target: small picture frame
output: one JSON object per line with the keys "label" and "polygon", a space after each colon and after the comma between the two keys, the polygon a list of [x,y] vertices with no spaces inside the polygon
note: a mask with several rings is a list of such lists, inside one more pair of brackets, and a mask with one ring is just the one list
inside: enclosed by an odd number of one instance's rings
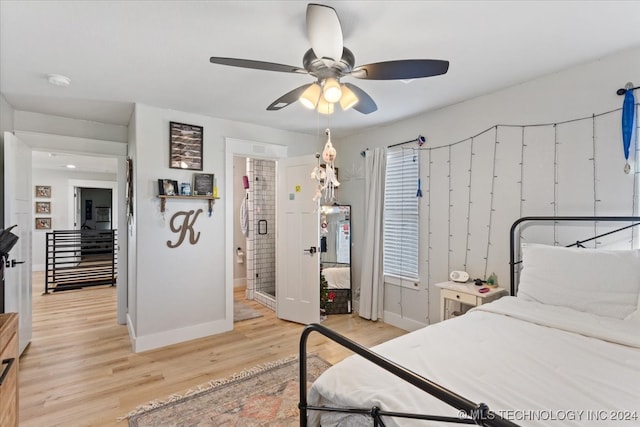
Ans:
{"label": "small picture frame", "polygon": [[179,169],[196,170],[201,171],[203,168],[203,127],[199,126],[174,122],[170,122],[170,168]]}
{"label": "small picture frame", "polygon": [[111,208],[109,207],[96,207],[96,222],[110,222],[111,220]]}
{"label": "small picture frame", "polygon": [[180,185],[180,195],[187,196],[191,196],[191,183],[186,182],[182,182]]}
{"label": "small picture frame", "polygon": [[51,196],[51,186],[48,186],[39,185],[35,186],[35,197],[40,198],[50,198]]}
{"label": "small picture frame", "polygon": [[197,173],[193,175],[193,186],[192,191],[194,196],[214,196],[214,174],[199,174]]}
{"label": "small picture frame", "polygon": [[35,229],[40,230],[47,230],[51,229],[51,218],[40,217],[36,217],[35,220]]}
{"label": "small picture frame", "polygon": [[51,214],[51,202],[47,202],[37,201],[35,203],[35,213],[38,214]]}
{"label": "small picture frame", "polygon": [[167,179],[158,179],[158,189],[159,195],[171,196],[175,196],[179,195],[178,181]]}

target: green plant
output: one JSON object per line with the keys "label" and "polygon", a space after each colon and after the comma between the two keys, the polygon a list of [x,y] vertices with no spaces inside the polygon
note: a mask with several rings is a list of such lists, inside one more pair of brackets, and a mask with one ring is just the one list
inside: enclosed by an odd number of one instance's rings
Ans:
{"label": "green plant", "polygon": [[328,300],[328,284],[323,274],[321,272],[320,277],[320,309],[324,311],[325,309],[326,311],[326,307]]}

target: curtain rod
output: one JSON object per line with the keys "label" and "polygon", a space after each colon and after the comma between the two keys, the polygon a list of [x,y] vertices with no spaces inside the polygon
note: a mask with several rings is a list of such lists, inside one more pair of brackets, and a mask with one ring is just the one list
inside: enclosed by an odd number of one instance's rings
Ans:
{"label": "curtain rod", "polygon": [[419,136],[415,139],[399,143],[387,146],[387,148],[390,148],[409,143],[413,142],[417,142],[419,146],[421,146],[426,142],[426,138],[424,136],[420,135],[417,135]]}
{"label": "curtain rod", "polygon": [[626,88],[621,88],[616,91],[617,95],[623,96],[627,91],[633,91],[639,89],[640,89],[640,86],[633,87],[633,84],[629,82],[625,87]]}

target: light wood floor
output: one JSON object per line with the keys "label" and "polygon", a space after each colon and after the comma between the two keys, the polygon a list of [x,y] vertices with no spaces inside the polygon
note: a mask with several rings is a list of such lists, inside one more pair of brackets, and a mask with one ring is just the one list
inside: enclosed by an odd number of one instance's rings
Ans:
{"label": "light wood floor", "polygon": [[[127,426],[127,421],[116,422],[117,418],[123,416],[140,404],[184,391],[213,379],[223,378],[249,367],[296,354],[302,326],[277,319],[274,312],[253,301],[245,302],[262,313],[263,317],[235,323],[234,331],[138,354],[132,353],[126,326],[116,324],[116,287],[101,287],[43,295],[44,283],[43,273],[35,273],[33,281],[33,340],[20,359],[19,381],[20,385],[20,426]],[[366,346],[371,346],[404,334],[404,331],[380,322],[370,322],[353,315],[331,315],[323,324]],[[336,363],[351,353],[313,332],[309,338],[309,351],[316,353],[331,363]],[[236,298],[243,299],[243,291],[236,291]]]}

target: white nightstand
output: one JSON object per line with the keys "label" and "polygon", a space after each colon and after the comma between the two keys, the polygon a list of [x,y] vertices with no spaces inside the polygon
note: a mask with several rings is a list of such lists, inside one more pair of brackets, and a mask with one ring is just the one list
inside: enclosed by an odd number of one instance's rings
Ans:
{"label": "white nightstand", "polygon": [[461,283],[449,281],[435,284],[440,290],[441,320],[445,320],[451,317],[452,312],[450,308],[450,301],[458,302],[461,306],[474,307],[490,302],[508,294],[507,290],[501,287],[491,288],[489,292],[483,293],[477,292],[482,286],[476,286],[473,282]]}

